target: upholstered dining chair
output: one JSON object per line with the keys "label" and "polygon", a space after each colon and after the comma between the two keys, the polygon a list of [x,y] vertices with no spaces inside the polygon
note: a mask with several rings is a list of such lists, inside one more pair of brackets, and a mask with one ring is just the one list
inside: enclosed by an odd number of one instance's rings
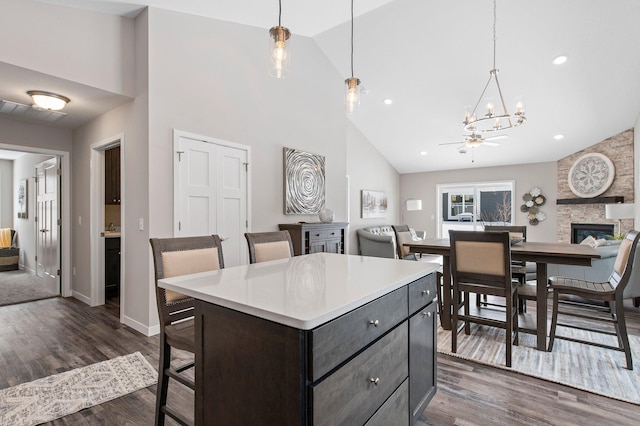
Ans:
{"label": "upholstered dining chair", "polygon": [[[512,360],[512,345],[518,345],[518,314],[517,310],[518,292],[518,283],[511,277],[511,261],[510,240],[508,232],[490,232],[460,231],[450,230],[450,263],[452,279],[454,305],[452,319],[452,352],[456,354],[457,348],[458,320],[462,320],[464,324],[465,334],[470,335],[470,322],[502,328],[506,330],[506,366],[511,368]],[[491,317],[470,314],[469,293],[504,297],[506,301],[505,321]],[[463,314],[459,314],[460,307],[459,300],[462,300]]]}
{"label": "upholstered dining chair", "polygon": [[171,350],[175,348],[193,353],[195,352],[194,307],[194,298],[159,287],[158,280],[181,275],[220,269],[224,267],[221,239],[216,235],[207,236],[172,238],[150,238],[154,262],[156,296],[160,325],[160,341],[159,374],[156,397],[155,425],[164,425],[166,414],[184,426],[193,423],[167,404],[169,377],[191,389],[195,389],[194,381],[182,373],[194,367],[194,361],[172,369],[171,364]]}
{"label": "upholstered dining chair", "polygon": [[294,253],[293,244],[289,232],[285,230],[281,231],[254,233],[244,233],[248,244],[249,258],[251,264],[273,260],[293,257]]}
{"label": "upholstered dining chair", "polygon": [[409,252],[409,248],[404,246],[405,243],[409,243],[413,241],[413,236],[411,235],[411,231],[408,225],[392,225],[395,234],[396,246],[397,254],[399,259],[406,259],[413,260],[417,258],[416,254]]}
{"label": "upholstered dining chair", "polygon": [[[551,352],[556,338],[620,351],[625,353],[627,369],[633,370],[632,358],[626,326],[623,303],[624,291],[629,282],[633,269],[640,266],[635,264],[635,259],[640,233],[633,229],[625,237],[620,246],[613,270],[608,282],[598,283],[557,276],[549,278],[549,287],[553,293],[553,310],[548,351]],[[583,339],[555,334],[558,325],[602,334],[615,335],[618,341],[618,346],[613,346]],[[616,332],[587,327],[584,323],[578,324],[558,323],[558,314],[577,317],[588,320],[611,323]],[[586,303],[569,300],[561,300],[560,296],[571,295],[586,299]],[[559,311],[560,304],[567,305],[572,305],[577,308],[571,311]],[[589,302],[596,301],[609,302],[601,306]],[[605,315],[598,315],[599,311]]]}
{"label": "upholstered dining chair", "polygon": [[[518,280],[519,284],[518,293],[519,300],[518,309],[520,313],[526,312],[526,300],[536,300],[536,286],[527,284],[526,275],[527,277],[527,264],[523,261],[512,261],[512,277]],[[488,232],[497,231],[508,231],[512,239],[516,238],[520,238],[525,242],[527,239],[527,226],[493,225],[485,225],[483,230]]]}

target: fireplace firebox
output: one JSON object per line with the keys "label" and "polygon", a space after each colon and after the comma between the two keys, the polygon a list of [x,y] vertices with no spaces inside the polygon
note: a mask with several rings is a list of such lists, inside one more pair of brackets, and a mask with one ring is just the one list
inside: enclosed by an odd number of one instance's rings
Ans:
{"label": "fireplace firebox", "polygon": [[606,238],[607,236],[611,237],[614,233],[614,224],[587,224],[571,223],[571,243],[579,243],[589,236],[591,236],[596,239]]}

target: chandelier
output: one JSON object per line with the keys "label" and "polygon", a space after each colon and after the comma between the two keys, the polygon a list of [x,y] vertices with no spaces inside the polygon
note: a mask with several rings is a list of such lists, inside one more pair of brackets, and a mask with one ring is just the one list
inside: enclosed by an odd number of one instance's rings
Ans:
{"label": "chandelier", "polygon": [[[485,133],[509,129],[521,125],[526,119],[523,105],[521,101],[517,102],[514,115],[509,113],[504,99],[497,75],[499,70],[496,67],[496,0],[493,0],[493,69],[489,70],[490,76],[479,98],[472,111],[467,111],[463,122],[465,131],[476,133]],[[499,99],[496,106],[493,102],[487,102],[485,115],[478,118],[477,113],[478,107],[482,101],[492,81],[495,82]]]}

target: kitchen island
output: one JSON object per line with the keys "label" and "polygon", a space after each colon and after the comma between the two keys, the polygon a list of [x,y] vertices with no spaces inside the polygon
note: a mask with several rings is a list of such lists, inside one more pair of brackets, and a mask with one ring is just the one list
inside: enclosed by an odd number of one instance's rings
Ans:
{"label": "kitchen island", "polygon": [[271,425],[407,425],[414,424],[436,392],[436,274],[439,264],[327,253],[318,253],[291,258],[159,280],[159,286],[194,297],[196,301],[196,369],[195,420],[198,425],[256,424]]}

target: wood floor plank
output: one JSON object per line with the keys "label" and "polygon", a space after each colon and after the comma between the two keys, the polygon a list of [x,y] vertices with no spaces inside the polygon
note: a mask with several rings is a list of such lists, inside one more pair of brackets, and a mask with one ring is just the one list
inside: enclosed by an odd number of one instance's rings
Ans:
{"label": "wood floor plank", "polygon": [[[636,425],[640,416],[640,406],[619,401],[516,373],[438,354],[438,391],[417,425],[587,425]],[[140,351],[152,365],[158,366],[158,336],[147,337],[119,323],[117,310],[112,307],[90,307],[74,299],[54,298],[0,308],[0,389],[133,352]],[[49,423],[58,426],[99,425],[119,425],[144,426],[153,424],[155,401],[155,385],[94,407],[89,408]],[[193,411],[193,392],[177,384],[169,390],[169,399],[179,411],[192,418]],[[632,307],[628,309],[629,333],[640,334],[640,310]],[[190,358],[187,353],[178,353],[178,364]],[[167,425],[177,424],[168,418]]]}

